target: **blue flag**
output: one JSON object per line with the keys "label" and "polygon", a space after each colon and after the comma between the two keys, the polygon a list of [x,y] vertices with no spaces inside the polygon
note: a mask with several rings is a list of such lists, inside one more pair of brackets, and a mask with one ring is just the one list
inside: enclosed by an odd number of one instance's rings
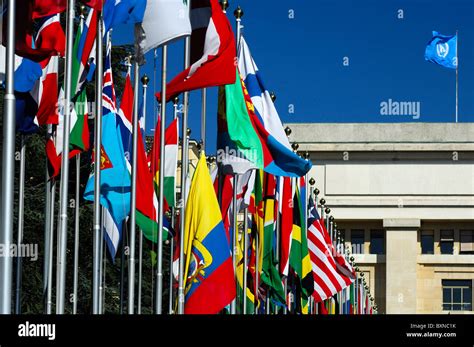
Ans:
{"label": "blue flag", "polygon": [[[124,151],[120,129],[117,122],[114,85],[112,77],[111,60],[111,44],[109,40],[107,44],[107,53],[105,65],[103,93],[103,101],[102,136],[101,159],[100,168],[101,172],[100,183],[100,204],[105,208],[103,222],[106,232],[104,235],[113,260],[115,257],[122,234],[122,224],[130,212],[130,192],[131,180],[124,155]],[[94,201],[94,175],[91,175],[87,184],[84,195],[85,200]]]}
{"label": "blue flag", "polygon": [[113,0],[107,0],[104,5],[103,12],[104,19],[105,33],[106,33],[112,28],[119,24],[128,23],[137,23],[142,22],[147,1],[145,0],[123,0],[119,1]]}
{"label": "blue flag", "polygon": [[456,69],[458,65],[457,48],[457,35],[448,36],[442,35],[435,31],[433,31],[433,36],[426,48],[425,53],[425,60],[430,61],[436,64],[452,69]]}
{"label": "blue flag", "polygon": [[22,134],[31,134],[38,131],[38,126],[35,122],[35,118],[38,110],[38,103],[34,96],[35,91],[33,89],[37,80],[42,76],[42,70],[40,64],[25,58],[22,58],[17,56],[15,60],[14,86],[16,101],[16,131]]}

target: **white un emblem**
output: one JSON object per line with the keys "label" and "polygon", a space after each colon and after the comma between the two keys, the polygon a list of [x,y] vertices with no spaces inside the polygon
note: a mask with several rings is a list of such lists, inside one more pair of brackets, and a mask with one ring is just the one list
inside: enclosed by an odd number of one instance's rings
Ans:
{"label": "white un emblem", "polygon": [[448,43],[439,43],[436,45],[437,55],[440,57],[445,59],[449,52],[449,47]]}

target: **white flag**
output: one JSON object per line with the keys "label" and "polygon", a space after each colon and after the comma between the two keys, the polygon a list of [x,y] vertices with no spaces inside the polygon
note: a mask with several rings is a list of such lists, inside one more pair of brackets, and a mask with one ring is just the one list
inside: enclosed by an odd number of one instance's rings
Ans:
{"label": "white flag", "polygon": [[191,35],[191,25],[189,15],[189,9],[187,4],[187,0],[147,0],[145,11],[142,23],[137,24],[135,30],[136,42],[138,43],[141,56],[150,50],[184,37]]}

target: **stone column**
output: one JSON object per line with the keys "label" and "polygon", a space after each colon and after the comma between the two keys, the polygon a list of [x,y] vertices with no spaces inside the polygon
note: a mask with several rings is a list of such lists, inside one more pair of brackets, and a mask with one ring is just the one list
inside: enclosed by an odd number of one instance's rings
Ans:
{"label": "stone column", "polygon": [[418,248],[417,239],[417,233],[420,227],[420,220],[416,219],[384,219],[383,226],[386,231],[386,314],[412,314],[416,313],[417,263]]}

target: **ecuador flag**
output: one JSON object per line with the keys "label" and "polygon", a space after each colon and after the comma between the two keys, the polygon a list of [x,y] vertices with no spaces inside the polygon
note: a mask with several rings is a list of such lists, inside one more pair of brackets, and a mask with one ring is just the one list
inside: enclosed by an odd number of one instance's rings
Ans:
{"label": "ecuador flag", "polygon": [[230,242],[225,231],[220,210],[207,164],[205,154],[202,153],[191,183],[186,210],[184,230],[185,276],[186,280],[185,299],[185,314],[214,314],[220,311],[236,297],[236,286],[232,261]]}

